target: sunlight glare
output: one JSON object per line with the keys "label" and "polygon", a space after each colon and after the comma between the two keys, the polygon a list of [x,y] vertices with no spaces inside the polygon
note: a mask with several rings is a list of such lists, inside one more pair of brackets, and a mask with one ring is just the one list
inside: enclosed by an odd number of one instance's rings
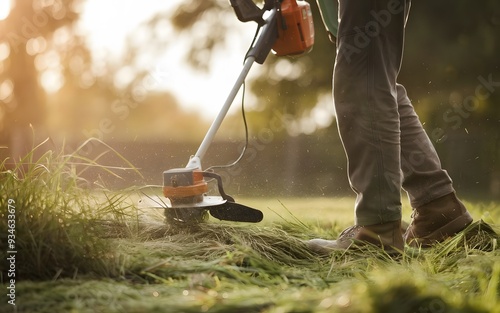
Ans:
{"label": "sunlight glare", "polygon": [[0,0],[0,21],[6,19],[8,16],[10,12],[11,6],[11,0]]}

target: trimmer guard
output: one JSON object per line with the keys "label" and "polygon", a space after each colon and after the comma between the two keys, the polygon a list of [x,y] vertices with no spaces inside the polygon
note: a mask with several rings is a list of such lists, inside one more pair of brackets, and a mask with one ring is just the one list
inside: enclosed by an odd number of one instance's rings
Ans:
{"label": "trimmer guard", "polygon": [[263,213],[256,209],[237,203],[225,200],[221,197],[217,196],[204,196],[201,202],[190,204],[180,204],[173,207],[168,198],[157,196],[145,196],[139,200],[139,208],[153,208],[164,209],[167,215],[168,210],[175,210],[179,213],[190,211],[188,215],[193,215],[193,211],[200,211],[199,214],[201,217],[203,211],[207,210],[213,217],[220,220],[256,223],[262,221],[263,217]]}

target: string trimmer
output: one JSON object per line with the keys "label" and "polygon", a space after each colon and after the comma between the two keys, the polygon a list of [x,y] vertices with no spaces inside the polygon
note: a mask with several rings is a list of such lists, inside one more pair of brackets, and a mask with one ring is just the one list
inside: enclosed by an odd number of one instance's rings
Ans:
{"label": "string trimmer", "polygon": [[[262,9],[254,4],[252,0],[229,0],[239,20],[243,22],[253,21],[258,24],[257,38],[255,38],[246,56],[243,68],[220,111],[213,122],[195,154],[191,156],[187,165],[183,168],[169,169],[163,173],[163,193],[170,203],[164,202],[165,214],[168,222],[198,222],[208,218],[207,210],[213,217],[222,220],[245,222],[260,222],[263,218],[262,212],[244,205],[236,203],[234,199],[224,192],[221,177],[215,173],[202,170],[201,162],[214,138],[250,69],[255,62],[263,64],[272,49],[277,56],[300,54],[311,49],[314,42],[314,31],[311,11],[308,3],[304,1],[288,0],[266,0]],[[216,179],[220,196],[207,196],[208,186],[206,179]]]}

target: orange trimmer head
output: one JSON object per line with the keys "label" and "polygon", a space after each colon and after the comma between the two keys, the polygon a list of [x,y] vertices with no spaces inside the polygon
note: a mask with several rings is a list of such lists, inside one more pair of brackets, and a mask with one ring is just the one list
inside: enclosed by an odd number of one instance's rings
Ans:
{"label": "orange trimmer head", "polygon": [[[246,222],[259,222],[263,219],[263,215],[261,211],[236,203],[233,198],[225,193],[222,186],[222,180],[220,176],[214,173],[208,172],[204,172],[195,168],[178,168],[168,170],[163,173],[163,195],[170,200],[170,206],[166,208],[167,219],[175,222],[184,221],[182,222],[202,221],[207,218],[207,210],[213,217],[223,220]],[[220,196],[207,196],[208,189],[208,185],[204,178],[216,179]]]}

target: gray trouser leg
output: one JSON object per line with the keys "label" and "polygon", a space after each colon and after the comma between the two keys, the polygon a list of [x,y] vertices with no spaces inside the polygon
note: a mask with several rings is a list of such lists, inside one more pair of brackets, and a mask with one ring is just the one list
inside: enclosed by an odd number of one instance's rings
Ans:
{"label": "gray trouser leg", "polygon": [[401,165],[403,176],[402,188],[407,192],[413,208],[419,207],[433,200],[453,192],[452,181],[445,170],[441,169],[441,164],[438,156],[429,138],[425,132],[411,103],[407,96],[405,88],[401,85],[397,83],[398,108],[400,117],[401,133]]}
{"label": "gray trouser leg", "polygon": [[[397,220],[401,218],[401,187],[404,186],[410,195],[413,204],[428,202],[432,198],[452,189],[449,177],[441,168],[439,160],[415,113],[403,87],[396,83],[402,59],[405,25],[410,4],[410,0],[339,0],[339,16],[340,20],[337,44],[338,49],[334,73],[334,100],[339,132],[348,158],[348,173],[351,186],[357,195],[355,207],[356,224],[367,225]],[[441,188],[430,192],[428,188],[429,184]],[[412,160],[420,156],[417,163]]]}

